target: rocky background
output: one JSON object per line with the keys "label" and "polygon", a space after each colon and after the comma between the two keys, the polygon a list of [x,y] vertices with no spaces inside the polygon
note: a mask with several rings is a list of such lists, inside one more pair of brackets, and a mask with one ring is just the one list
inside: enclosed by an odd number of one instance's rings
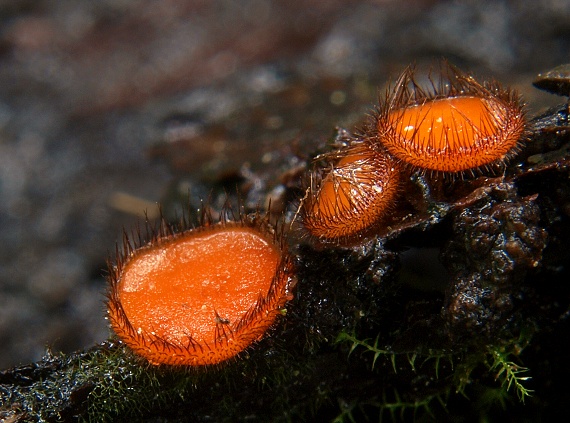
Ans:
{"label": "rocky background", "polygon": [[186,192],[196,200],[233,186],[248,175],[263,175],[250,190],[260,194],[247,197],[261,202],[281,189],[280,171],[299,165],[328,140],[337,124],[349,128],[361,121],[389,80],[411,62],[425,70],[442,57],[481,77],[492,77],[521,91],[532,115],[562,100],[530,86],[538,73],[570,60],[570,3],[564,0],[464,1],[411,0],[343,1],[177,1],[119,0],[90,2],[33,0],[23,1],[0,0],[0,346],[0,369],[41,359],[46,347],[69,352],[106,340],[109,332],[104,318],[105,262],[125,227],[130,229],[145,210],[150,218],[157,216],[157,202],[167,203]]}

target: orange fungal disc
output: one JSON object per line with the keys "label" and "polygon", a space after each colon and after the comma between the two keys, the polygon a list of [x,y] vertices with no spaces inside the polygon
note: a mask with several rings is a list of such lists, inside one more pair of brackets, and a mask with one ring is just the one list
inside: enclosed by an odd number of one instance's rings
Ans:
{"label": "orange fungal disc", "polygon": [[461,172],[503,163],[518,152],[520,139],[524,136],[526,122],[523,107],[516,93],[502,88],[495,82],[482,84],[448,64],[446,78],[442,78],[438,87],[433,83],[433,92],[426,92],[415,83],[412,68],[407,69],[397,81],[394,90],[389,94],[377,117],[378,140],[386,150],[400,160],[423,170],[450,172]]}
{"label": "orange fungal disc", "polygon": [[308,193],[302,204],[304,226],[312,235],[323,241],[341,242],[344,240],[366,232],[383,217],[390,208],[398,192],[400,178],[399,165],[389,156],[380,154],[373,150],[368,142],[353,140],[347,148],[326,155],[320,158],[333,163],[329,170],[324,169],[312,175]]}
{"label": "orange fungal disc", "polygon": [[111,326],[120,339],[136,353],[156,365],[161,364],[198,366],[218,363],[233,357],[261,338],[280,313],[286,302],[291,299],[292,275],[292,262],[285,249],[284,243],[277,239],[268,223],[257,218],[241,222],[224,222],[176,233],[169,227],[162,226],[160,235],[155,235],[150,243],[137,249],[128,242],[116,265],[111,268],[108,313]]}

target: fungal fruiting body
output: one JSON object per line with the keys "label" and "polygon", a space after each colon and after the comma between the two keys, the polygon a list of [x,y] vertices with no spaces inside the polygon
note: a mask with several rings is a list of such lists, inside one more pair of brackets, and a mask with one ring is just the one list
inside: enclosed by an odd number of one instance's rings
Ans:
{"label": "fungal fruiting body", "polygon": [[302,204],[304,226],[312,235],[323,241],[340,242],[366,232],[380,220],[390,208],[398,192],[400,177],[399,166],[390,156],[381,154],[374,150],[369,142],[361,140],[351,140],[348,145],[336,151],[321,156],[316,160],[322,160],[331,167],[319,168],[311,174],[310,184]]}
{"label": "fungal fruiting body", "polygon": [[278,316],[286,302],[292,298],[290,291],[292,284],[292,262],[282,241],[277,238],[267,222],[257,218],[238,222],[224,222],[176,233],[168,228],[155,235],[150,243],[137,249],[127,242],[124,251],[119,256],[116,265],[111,268],[108,314],[112,328],[122,341],[138,354],[153,364],[188,365],[195,366],[219,363],[234,356],[262,337]]}
{"label": "fungal fruiting body", "polygon": [[422,90],[415,82],[412,68],[406,69],[396,82],[394,89],[388,93],[376,119],[377,136],[381,146],[398,159],[422,170],[449,172],[461,172],[504,163],[518,151],[520,141],[524,134],[526,122],[524,108],[516,92],[501,87],[495,82],[478,83],[474,78],[461,72],[450,65],[446,65],[447,71],[438,84],[432,83],[433,91],[429,92]]}

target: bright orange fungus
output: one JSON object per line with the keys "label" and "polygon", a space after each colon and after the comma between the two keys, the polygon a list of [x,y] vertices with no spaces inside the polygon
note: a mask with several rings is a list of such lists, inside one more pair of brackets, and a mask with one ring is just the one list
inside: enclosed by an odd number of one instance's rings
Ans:
{"label": "bright orange fungus", "polygon": [[[522,107],[515,93],[501,88],[495,83],[480,84],[471,77],[450,66],[447,84],[442,81],[439,92],[426,93],[416,86],[409,68],[398,81],[394,91],[387,97],[386,104],[377,119],[378,138],[387,151],[402,161],[425,170],[452,172],[460,172],[502,162],[517,152],[519,142],[525,130],[525,119]],[[413,88],[409,89],[410,82]]]}
{"label": "bright orange fungus", "polygon": [[262,337],[275,320],[286,301],[291,298],[288,291],[290,283],[290,261],[270,234],[262,232],[258,228],[230,222],[187,231],[155,240],[149,245],[133,251],[112,275],[109,307],[109,318],[113,329],[128,346],[153,364],[192,365],[214,364],[229,359]]}
{"label": "bright orange fungus", "polygon": [[316,181],[312,181],[307,197],[303,203],[303,223],[311,234],[325,241],[342,241],[369,229],[389,210],[398,190],[400,178],[399,168],[390,156],[382,155],[373,150],[368,143],[354,140],[348,148],[325,155],[325,160],[334,160],[332,168]]}

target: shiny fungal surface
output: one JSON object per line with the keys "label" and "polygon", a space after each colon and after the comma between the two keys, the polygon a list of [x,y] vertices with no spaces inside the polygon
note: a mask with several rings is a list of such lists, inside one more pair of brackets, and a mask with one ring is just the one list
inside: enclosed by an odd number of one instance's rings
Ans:
{"label": "shiny fungal surface", "polygon": [[306,197],[303,201],[303,222],[306,229],[314,236],[324,241],[342,242],[344,240],[366,232],[380,220],[391,207],[398,192],[400,177],[399,165],[390,156],[380,154],[373,149],[368,142],[353,140],[347,147],[319,157],[332,165],[328,168],[321,168],[312,174]]}
{"label": "shiny fungal surface", "polygon": [[502,164],[518,152],[520,140],[524,137],[526,121],[523,105],[514,91],[503,88],[494,82],[479,83],[472,77],[461,72],[446,63],[444,73],[438,85],[432,82],[432,91],[425,91],[416,84],[412,67],[406,69],[396,82],[394,89],[388,94],[377,116],[376,127],[380,145],[399,160],[422,170],[448,172],[462,172]]}
{"label": "shiny fungal surface", "polygon": [[118,264],[111,269],[108,314],[113,330],[133,351],[153,364],[188,365],[193,366],[215,364],[233,357],[261,338],[280,313],[286,301],[291,299],[291,262],[282,242],[276,240],[267,223],[226,222],[177,233],[163,231],[165,236],[155,236],[149,244],[137,249],[130,246],[119,256]]}

